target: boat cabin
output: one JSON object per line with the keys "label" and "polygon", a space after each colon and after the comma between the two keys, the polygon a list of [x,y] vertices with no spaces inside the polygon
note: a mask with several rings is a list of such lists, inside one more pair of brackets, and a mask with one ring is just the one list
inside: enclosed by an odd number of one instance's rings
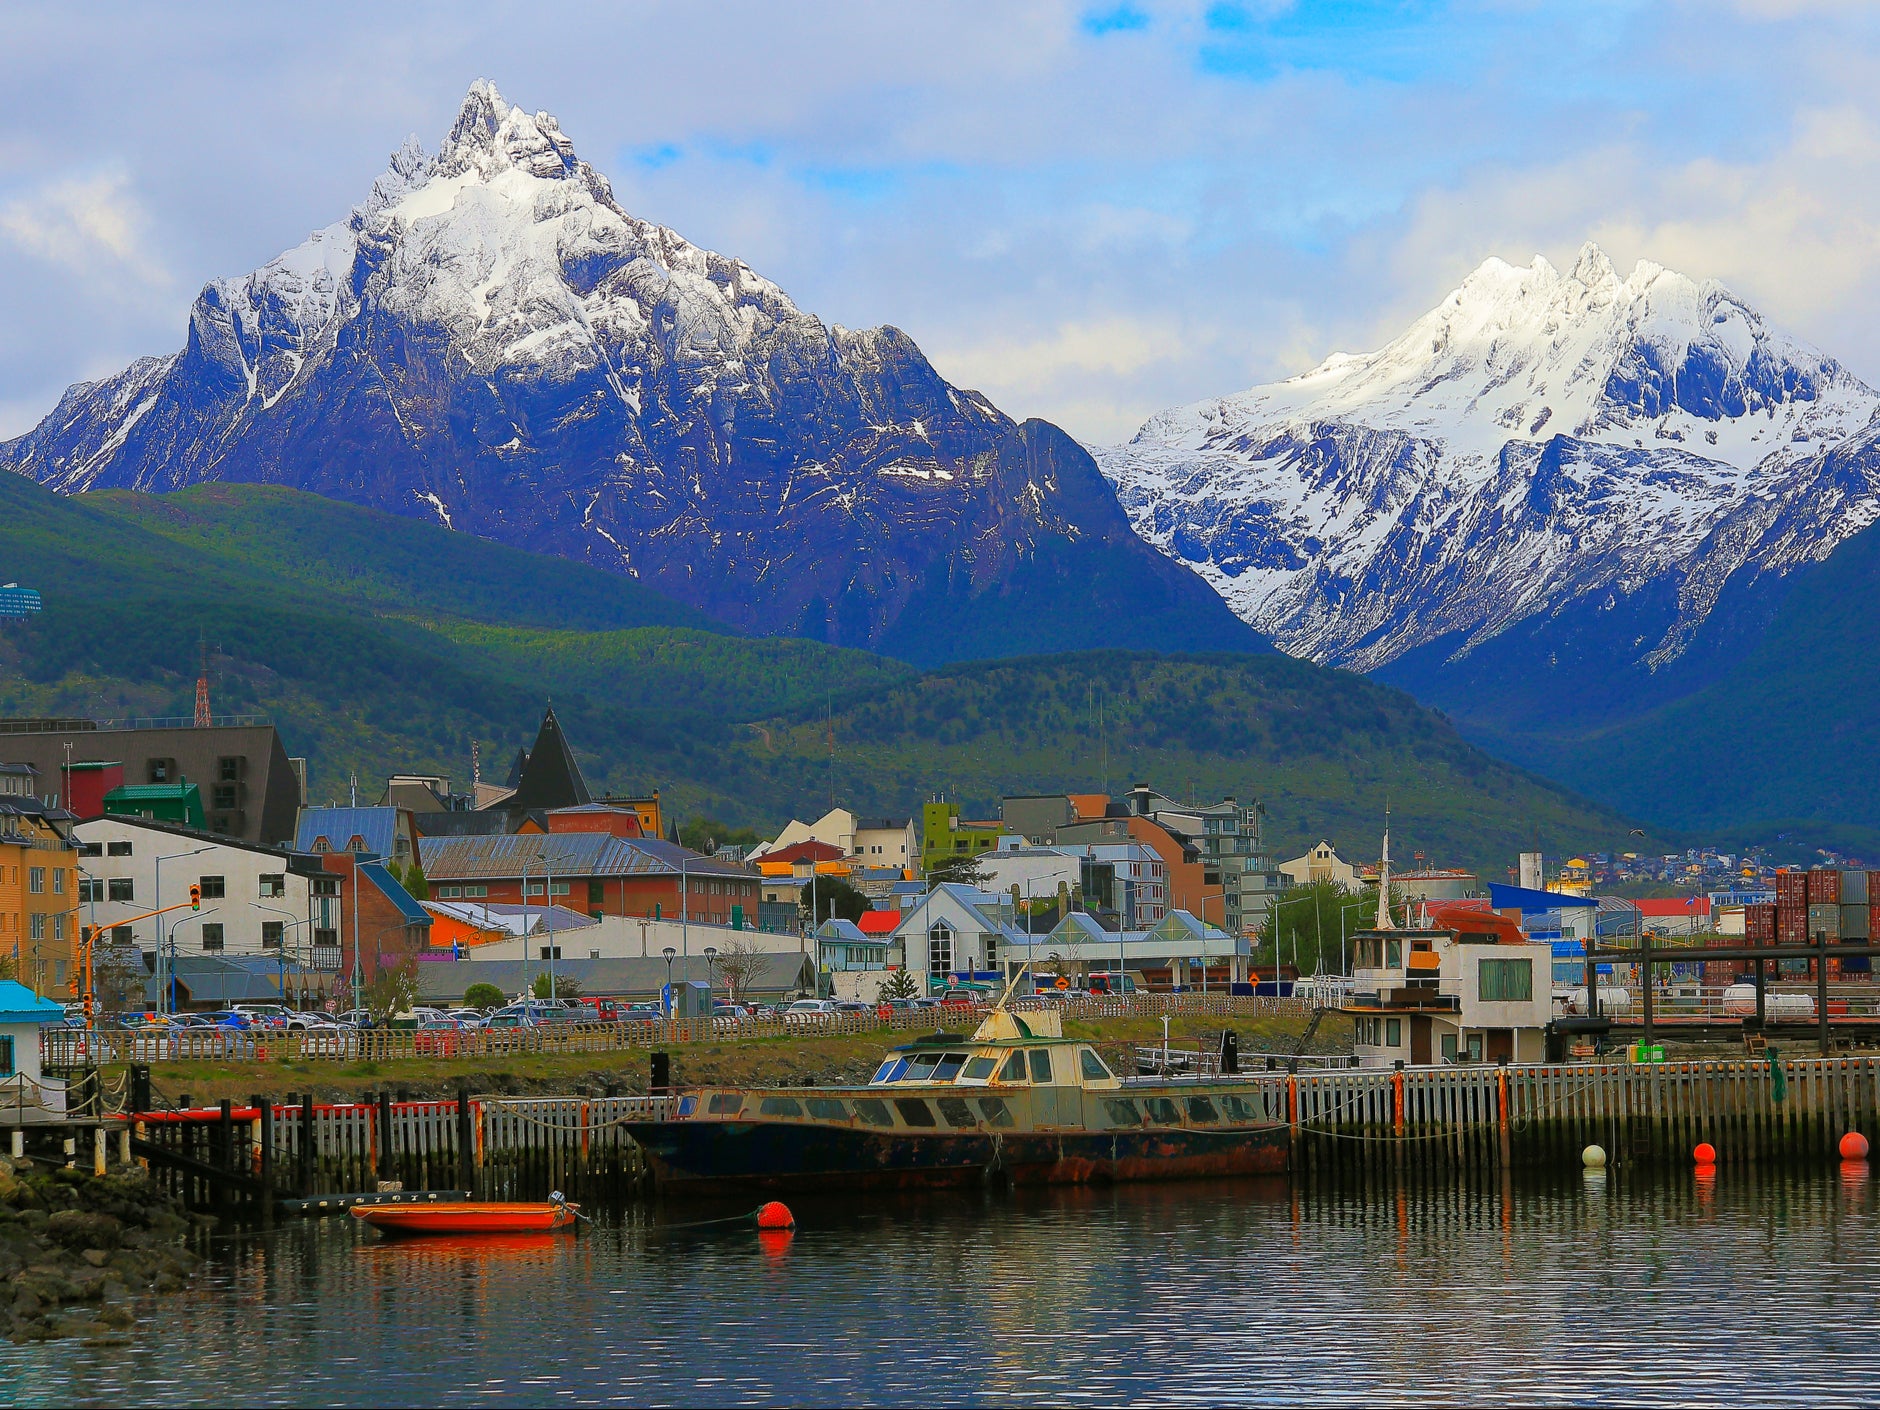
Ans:
{"label": "boat cabin", "polygon": [[1361,1066],[1374,1067],[1544,1061],[1546,1028],[1552,1017],[1551,944],[1535,943],[1492,911],[1482,911],[1479,922],[1450,910],[1445,927],[1419,930],[1366,930],[1354,935],[1352,989],[1339,1007],[1354,1020],[1354,1051]]}

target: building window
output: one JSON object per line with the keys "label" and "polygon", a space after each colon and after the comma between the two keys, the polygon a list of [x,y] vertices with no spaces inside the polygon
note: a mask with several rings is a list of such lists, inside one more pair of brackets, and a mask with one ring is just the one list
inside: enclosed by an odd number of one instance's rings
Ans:
{"label": "building window", "polygon": [[591,906],[598,906],[604,904],[604,882],[600,880],[591,880],[587,883],[588,901]]}
{"label": "building window", "polygon": [[274,921],[264,921],[261,926],[261,945],[264,950],[282,948],[284,936],[284,922]]}
{"label": "building window", "polygon": [[316,928],[313,933],[313,945],[317,948],[338,948],[338,931],[330,928]]}
{"label": "building window", "polygon": [[30,867],[29,872],[29,882],[28,889],[31,894],[42,894],[45,890],[45,879],[46,869],[42,867]]}
{"label": "building window", "polygon": [[928,934],[929,948],[929,974],[942,980],[953,968],[953,932],[945,922],[939,922],[931,927]]}
{"label": "building window", "polygon": [[177,772],[174,758],[152,758],[147,761],[147,782],[152,785],[169,784],[177,781]]}
{"label": "building window", "polygon": [[36,942],[45,939],[45,929],[46,915],[42,913],[32,913],[30,920],[30,938]]}
{"label": "building window", "polygon": [[133,926],[113,926],[111,930],[111,938],[113,946],[131,946],[135,941]]}
{"label": "building window", "polygon": [[285,874],[262,874],[259,878],[259,896],[263,898],[280,898],[285,896]]}
{"label": "building window", "polygon": [[245,774],[245,756],[225,756],[217,759],[217,777],[219,782],[231,784],[240,782]]}
{"label": "building window", "polygon": [[561,948],[558,944],[554,946],[544,945],[540,947],[540,957],[545,960],[554,959],[559,960],[562,956]]}
{"label": "building window", "polygon": [[1479,960],[1478,981],[1479,996],[1482,1002],[1531,1002],[1533,990],[1533,965],[1530,959],[1484,959]]}
{"label": "building window", "polygon": [[1384,1046],[1395,1048],[1401,1046],[1402,1036],[1402,1020],[1392,1016],[1385,1021],[1385,1039]]}
{"label": "building window", "polygon": [[107,844],[107,855],[111,857],[129,857],[133,855],[133,844],[129,841],[112,841]]}
{"label": "building window", "polygon": [[101,843],[93,842],[78,842],[77,847],[77,855],[82,858],[95,858],[103,855],[103,848]]}
{"label": "building window", "polygon": [[64,868],[55,868],[52,872],[52,888],[54,894],[64,894],[66,873]]}
{"label": "building window", "polygon": [[238,807],[237,787],[229,784],[218,784],[212,788],[212,809],[231,811]]}
{"label": "building window", "polygon": [[10,1035],[0,1035],[0,1077],[11,1076],[15,1070],[14,1045],[14,1038]]}
{"label": "building window", "polygon": [[993,933],[983,934],[984,968],[988,970],[996,969],[998,961],[998,948],[999,940],[997,935]]}
{"label": "building window", "polygon": [[223,876],[204,876],[199,878],[202,900],[219,900],[225,898],[225,880]]}
{"label": "building window", "polygon": [[80,902],[94,902],[104,900],[103,881],[81,878],[78,882],[78,893],[77,897]]}
{"label": "building window", "polygon": [[130,878],[110,878],[107,883],[109,900],[116,902],[134,902],[134,881]]}
{"label": "building window", "polygon": [[456,899],[462,896],[462,888],[457,886],[439,886],[437,890],[437,895],[440,900]]}
{"label": "building window", "polygon": [[331,875],[311,878],[311,894],[320,897],[337,897],[339,893],[339,878]]}
{"label": "building window", "polygon": [[201,947],[206,952],[218,952],[224,950],[224,929],[221,923],[203,923],[201,930]]}

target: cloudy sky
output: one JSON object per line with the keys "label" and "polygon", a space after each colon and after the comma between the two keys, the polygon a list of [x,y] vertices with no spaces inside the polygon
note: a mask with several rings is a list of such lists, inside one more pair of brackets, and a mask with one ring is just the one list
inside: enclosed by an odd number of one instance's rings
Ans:
{"label": "cloudy sky", "polygon": [[189,302],[206,279],[245,272],[346,213],[408,132],[435,149],[473,78],[491,77],[511,101],[552,112],[629,209],[747,261],[830,322],[906,328],[952,381],[982,389],[1011,414],[1048,416],[1088,441],[1124,439],[1149,411],[1301,371],[1331,351],[1378,344],[1490,255],[1568,263],[1582,240],[1599,240],[1623,269],[1641,257],[1723,282],[1880,385],[1880,6],[1852,0],[1566,0],[1222,0],[1218,3],[679,3],[246,6],[31,5],[0,11],[0,437],[27,429],[71,383],[180,346]]}

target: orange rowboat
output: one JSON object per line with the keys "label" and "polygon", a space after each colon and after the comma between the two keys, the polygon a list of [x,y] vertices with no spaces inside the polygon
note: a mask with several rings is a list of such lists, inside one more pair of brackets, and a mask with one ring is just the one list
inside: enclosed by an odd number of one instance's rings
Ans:
{"label": "orange rowboat", "polygon": [[482,1234],[550,1231],[574,1225],[578,1206],[558,1200],[541,1202],[460,1202],[425,1204],[357,1206],[350,1210],[351,1215],[388,1234]]}

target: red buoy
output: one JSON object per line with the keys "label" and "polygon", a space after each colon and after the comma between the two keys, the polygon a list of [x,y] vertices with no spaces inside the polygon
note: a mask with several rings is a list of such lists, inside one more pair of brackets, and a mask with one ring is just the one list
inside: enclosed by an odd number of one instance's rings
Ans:
{"label": "red buoy", "polygon": [[1859,1132],[1851,1131],[1843,1135],[1839,1143],[1839,1152],[1843,1159],[1852,1160],[1865,1160],[1869,1154],[1870,1150],[1868,1139]]}
{"label": "red buoy", "polygon": [[1700,1166],[1716,1164],[1717,1159],[1717,1153],[1713,1145],[1708,1142],[1701,1142],[1695,1148],[1693,1153],[1695,1163]]}
{"label": "red buoy", "polygon": [[787,1206],[777,1201],[770,1201],[761,1206],[756,1214],[757,1228],[765,1231],[794,1229],[795,1225],[794,1216]]}

